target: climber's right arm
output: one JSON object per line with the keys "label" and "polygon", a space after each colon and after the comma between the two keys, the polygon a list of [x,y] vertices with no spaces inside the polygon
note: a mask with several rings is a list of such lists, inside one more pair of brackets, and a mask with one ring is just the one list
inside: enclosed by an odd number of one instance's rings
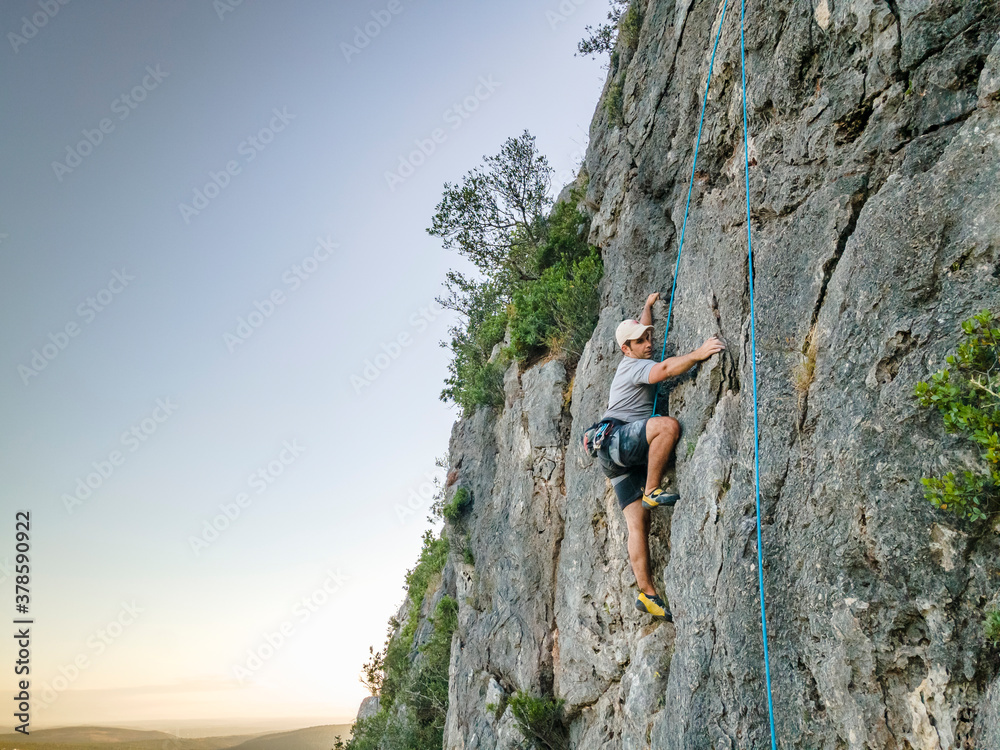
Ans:
{"label": "climber's right arm", "polygon": [[717,336],[713,336],[697,349],[687,354],[668,358],[652,367],[649,372],[649,383],[654,384],[664,380],[684,373],[697,363],[704,360],[725,349],[725,346]]}

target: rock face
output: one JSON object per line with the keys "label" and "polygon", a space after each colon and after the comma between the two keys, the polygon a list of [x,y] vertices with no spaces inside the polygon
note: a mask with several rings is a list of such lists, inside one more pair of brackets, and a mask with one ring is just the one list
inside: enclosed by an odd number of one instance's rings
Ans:
{"label": "rock face", "polygon": [[[1000,660],[982,638],[983,611],[1000,602],[1000,545],[995,530],[967,526],[924,501],[920,477],[940,470],[962,444],[912,398],[914,383],[940,368],[960,337],[959,322],[1000,300],[1000,8],[994,0],[774,0],[748,7],[746,26],[750,169],[765,589],[776,731],[780,747],[808,749],[1000,748]],[[442,582],[459,601],[459,626],[453,638],[446,748],[515,748],[523,741],[506,700],[518,688],[566,699],[571,748],[741,749],[770,747],[758,591],[751,356],[738,7],[729,5],[716,55],[666,354],[687,352],[715,333],[728,343],[727,351],[668,384],[669,411],[684,428],[671,471],[682,498],[674,509],[654,509],[650,543],[655,582],[677,621],[663,625],[634,609],[635,583],[627,557],[625,521],[606,479],[578,445],[582,430],[601,416],[618,358],[612,332],[620,319],[637,315],[649,291],[670,291],[712,41],[722,16],[720,3],[648,0],[635,49],[622,49],[603,96],[623,70],[623,128],[597,106],[585,168],[589,181],[583,207],[592,214],[591,242],[601,248],[605,266],[600,321],[574,373],[557,360],[507,373],[503,411],[482,411],[454,426],[450,467],[474,498],[463,527],[475,565],[452,553]],[[657,307],[656,341],[662,338],[666,305]]]}
{"label": "rock face", "polygon": [[358,721],[372,717],[378,712],[379,704],[379,696],[370,696],[362,700],[356,719]]}

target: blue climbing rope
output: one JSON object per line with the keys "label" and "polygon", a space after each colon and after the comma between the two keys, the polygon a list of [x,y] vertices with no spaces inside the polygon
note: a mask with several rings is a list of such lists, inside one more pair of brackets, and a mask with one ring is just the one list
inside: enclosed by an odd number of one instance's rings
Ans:
{"label": "blue climbing rope", "polygon": [[774,721],[766,620],[763,568],[763,553],[761,525],[758,407],[756,364],[753,265],[750,216],[748,136],[745,51],[744,31],[745,9],[745,0],[741,0],[740,35],[743,104],[743,123],[746,202],[750,307],[751,359],[752,364],[754,415],[754,448],[756,507],[756,526],[757,538],[759,591],[769,721],[772,750],[777,749]]}
{"label": "blue climbing rope", "polygon": [[[751,356],[753,388],[755,490],[759,593],[770,735],[772,750],[777,750],[769,659],[763,571],[763,547],[761,530],[758,401],[756,363],[753,258],[750,217],[748,133],[745,49],[744,29],[745,25],[745,0],[741,0],[740,29],[740,39],[743,111],[744,162],[746,201],[750,311]],[[701,136],[714,62],[729,0],[724,0],[718,29],[713,46],[697,134],[687,197],[672,285],[662,349],[660,360],[664,359],[676,288],[676,284],[683,247]],[[656,414],[658,390],[654,396],[653,415]]]}
{"label": "blue climbing rope", "polygon": [[[673,279],[662,349],[660,360],[664,359],[668,332],[669,330],[677,279],[685,235],[686,226],[691,198],[699,148],[702,130],[716,52],[724,23],[728,0],[724,0],[718,29],[712,51],[697,134],[688,193],[678,248],[678,252]],[[657,387],[654,396],[652,415],[655,416],[659,387]]]}

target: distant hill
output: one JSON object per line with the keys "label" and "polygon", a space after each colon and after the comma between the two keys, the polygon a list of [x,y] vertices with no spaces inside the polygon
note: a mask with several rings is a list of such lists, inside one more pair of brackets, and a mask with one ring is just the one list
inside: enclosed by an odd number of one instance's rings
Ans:
{"label": "distant hill", "polygon": [[32,731],[28,736],[13,732],[0,735],[0,750],[18,750],[30,745],[31,750],[107,750],[108,743],[115,745],[114,750],[226,750],[230,748],[244,750],[331,750],[338,734],[346,741],[351,735],[351,724],[317,726],[285,732],[193,738],[180,738],[166,732],[108,727],[65,727]]}
{"label": "distant hill", "polygon": [[196,738],[180,738],[165,732],[104,727],[66,727],[31,731],[27,736],[18,733],[0,734],[0,750],[16,750],[30,746],[31,750],[108,750],[107,745],[114,745],[114,750],[225,750],[262,735],[252,734]]}
{"label": "distant hill", "polygon": [[23,735],[12,731],[10,735],[4,735],[0,740],[5,740],[9,737],[20,738],[21,742],[67,743],[71,744],[112,743],[143,741],[169,741],[176,738],[167,732],[96,726],[73,726],[36,730],[32,730],[29,735]]}
{"label": "distant hill", "polygon": [[235,746],[232,750],[331,750],[338,734],[345,741],[350,738],[352,725],[348,724],[311,727],[287,732],[269,734],[245,741]]}

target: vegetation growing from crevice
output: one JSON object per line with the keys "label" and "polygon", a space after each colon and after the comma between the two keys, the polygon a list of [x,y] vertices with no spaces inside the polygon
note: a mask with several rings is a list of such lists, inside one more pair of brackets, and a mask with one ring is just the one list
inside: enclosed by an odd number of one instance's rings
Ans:
{"label": "vegetation growing from crevice", "polygon": [[603,102],[603,106],[610,123],[618,127],[624,126],[623,108],[624,70],[615,77],[609,87],[608,92]]}
{"label": "vegetation growing from crevice", "polygon": [[472,496],[468,489],[464,487],[459,487],[456,491],[450,502],[443,505],[442,512],[443,516],[449,521],[454,522],[458,520],[472,504]]}
{"label": "vegetation growing from crevice", "polygon": [[508,700],[505,694],[501,693],[499,703],[487,702],[485,706],[487,710],[493,712],[494,720],[499,721],[504,713],[508,704]]}
{"label": "vegetation growing from crevice", "polygon": [[978,466],[958,472],[950,471],[942,475],[922,478],[926,499],[943,510],[947,510],[962,518],[974,521],[994,517],[1000,509],[1000,375],[1000,328],[995,327],[997,318],[988,310],[984,311],[962,323],[964,338],[955,354],[946,357],[947,367],[933,374],[928,382],[917,382],[914,393],[922,405],[935,407],[942,415],[946,432],[964,434],[978,451]]}
{"label": "vegetation growing from crevice", "polygon": [[448,671],[452,633],[457,626],[457,602],[447,595],[441,598],[429,620],[433,626],[431,637],[418,650],[419,658],[411,660],[415,635],[425,596],[431,579],[443,569],[448,554],[448,541],[444,533],[437,540],[427,529],[418,563],[406,575],[407,598],[410,603],[405,623],[394,636],[400,622],[394,617],[390,619],[386,642],[380,653],[370,649],[371,657],[364,667],[361,680],[380,699],[377,714],[355,722],[351,739],[343,747],[347,750],[374,750],[385,747],[404,747],[418,750],[441,747],[448,700]]}
{"label": "vegetation growing from crevice", "polygon": [[984,623],[984,634],[987,640],[994,646],[1000,646],[1000,610],[993,609],[987,611]]}
{"label": "vegetation growing from crevice", "polygon": [[574,363],[595,327],[598,315],[598,286],[604,270],[598,250],[586,242],[591,219],[577,208],[587,186],[575,185],[568,200],[551,207],[549,192],[552,169],[535,148],[534,138],[526,130],[519,138],[508,138],[497,155],[485,158],[485,164],[470,171],[458,186],[447,183],[428,232],[441,238],[446,249],[455,249],[475,266],[476,276],[452,269],[446,276],[446,295],[437,301],[460,315],[460,321],[450,329],[451,342],[442,342],[453,354],[441,399],[459,404],[467,417],[479,406],[498,407],[503,405],[503,374],[512,361],[526,362],[549,353]]}
{"label": "vegetation growing from crevice", "polygon": [[590,35],[578,43],[578,54],[591,56],[607,52],[610,56],[608,66],[610,82],[602,104],[610,124],[617,127],[624,126],[623,111],[624,88],[627,64],[638,47],[638,42],[643,20],[641,4],[636,0],[612,0],[611,9],[608,13],[609,24],[601,24],[595,29],[590,26],[584,28]]}
{"label": "vegetation growing from crevice", "polygon": [[536,697],[524,691],[518,690],[509,700],[511,711],[520,732],[538,750],[568,750],[569,743],[564,710],[564,700],[550,697]]}
{"label": "vegetation growing from crevice", "polygon": [[807,394],[814,380],[818,349],[817,344],[816,325],[814,324],[809,331],[801,350],[802,359],[795,367],[793,371],[793,385],[800,400]]}
{"label": "vegetation growing from crevice", "polygon": [[618,39],[620,46],[633,52],[638,48],[638,44],[643,18],[641,3],[637,0],[633,0],[629,5],[627,10],[621,18],[619,24],[619,34]]}

